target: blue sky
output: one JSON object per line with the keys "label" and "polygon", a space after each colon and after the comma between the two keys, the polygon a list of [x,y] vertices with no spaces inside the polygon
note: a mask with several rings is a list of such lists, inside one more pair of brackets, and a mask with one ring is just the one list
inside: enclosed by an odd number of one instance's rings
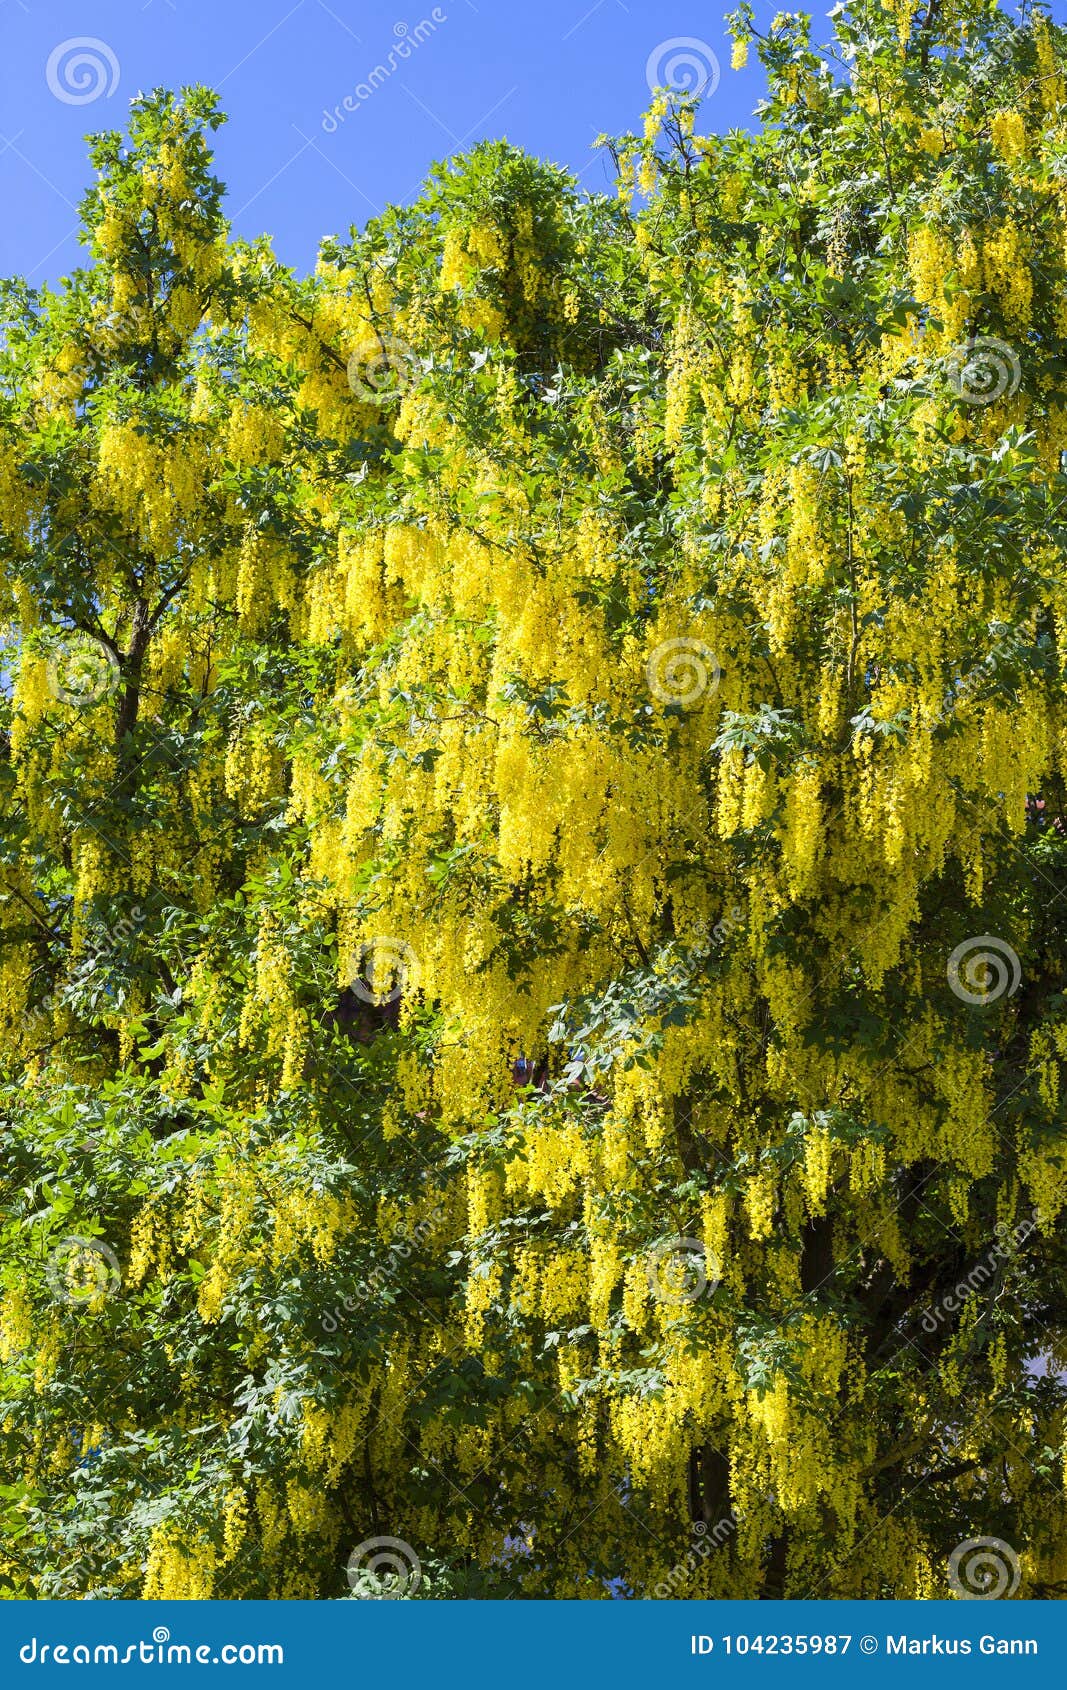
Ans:
{"label": "blue sky", "polygon": [[[572,169],[587,188],[606,186],[606,162],[591,149],[596,134],[636,127],[648,99],[648,64],[664,65],[673,53],[721,74],[705,105],[705,127],[719,129],[747,123],[761,89],[758,65],[733,73],[723,21],[727,7],[684,0],[533,0],[426,0],[0,0],[0,274],[25,273],[34,284],[56,279],[79,262],[76,207],[89,179],[83,136],[91,130],[123,127],[129,98],[140,90],[201,80],[219,90],[230,120],[217,139],[218,170],[229,187],[228,212],[236,232],[248,236],[270,232],[280,259],[303,270],[312,265],[320,237],[361,223],[384,203],[410,201],[432,162],[487,136],[500,136]],[[1067,0],[1055,0],[1054,15],[1067,17]],[[756,10],[769,16],[778,6],[762,1]]]}
{"label": "blue sky", "polygon": [[[5,209],[0,232],[0,273],[30,273],[35,284],[58,276],[78,262],[75,208],[89,178],[83,137],[89,130],[123,127],[129,98],[139,90],[200,80],[219,90],[230,121],[218,137],[218,169],[229,188],[228,209],[235,231],[250,236],[270,231],[282,261],[307,269],[321,237],[363,222],[385,203],[410,201],[432,162],[488,136],[500,136],[572,168],[590,188],[606,185],[605,163],[591,145],[597,133],[635,127],[647,100],[646,63],[663,42],[689,37],[704,43],[723,68],[713,101],[715,126],[746,122],[759,94],[758,70],[731,73],[723,7],[675,0],[443,0],[297,0],[0,0],[0,191]],[[390,71],[373,89],[365,82],[378,64]],[[97,45],[58,49],[87,39]]]}

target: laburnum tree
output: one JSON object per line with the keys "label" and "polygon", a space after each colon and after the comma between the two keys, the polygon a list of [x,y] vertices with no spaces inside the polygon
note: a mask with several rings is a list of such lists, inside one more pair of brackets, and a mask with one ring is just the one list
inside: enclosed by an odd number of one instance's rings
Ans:
{"label": "laburnum tree", "polygon": [[311,278],[229,235],[207,143],[221,116],[204,90],[137,98],[127,134],[97,138],[83,222],[89,262],[55,290],[6,285],[0,375],[0,543],[4,674],[0,752],[0,1576],[9,1596],[280,1598],[362,1596],[1054,1597],[1065,1593],[1067,763],[1067,39],[1037,10],[1013,19],[977,0],[861,1],[835,10],[829,46],[812,45],[806,18],[735,16],[736,57],[758,50],[769,90],[752,131],[705,135],[694,99],[661,93],[641,133],[611,142],[618,194],[584,198],[566,174],[499,142],[436,168],[418,200],[325,247]]}

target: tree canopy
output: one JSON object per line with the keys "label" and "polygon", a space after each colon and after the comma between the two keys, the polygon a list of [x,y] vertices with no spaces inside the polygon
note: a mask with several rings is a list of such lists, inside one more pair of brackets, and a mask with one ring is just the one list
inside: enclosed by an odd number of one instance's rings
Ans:
{"label": "tree canopy", "polygon": [[499,141],[435,167],[419,199],[325,245],[309,278],[229,234],[208,144],[222,114],[204,89],[137,97],[126,133],[96,137],[82,220],[88,262],[55,289],[5,284],[0,372],[0,733],[0,1579],[11,1596],[335,1597],[373,1593],[389,1565],[407,1595],[909,1597],[967,1593],[961,1555],[989,1541],[1004,1594],[1064,1595],[1067,816],[1067,472],[1067,38],[1037,9],[1013,19],[977,0],[838,5],[828,46],[813,44],[806,17],[735,14],[736,57],[758,50],[769,89],[753,129],[704,135],[697,101],[663,91],[640,133],[610,141],[618,193],[587,197],[566,173]]}

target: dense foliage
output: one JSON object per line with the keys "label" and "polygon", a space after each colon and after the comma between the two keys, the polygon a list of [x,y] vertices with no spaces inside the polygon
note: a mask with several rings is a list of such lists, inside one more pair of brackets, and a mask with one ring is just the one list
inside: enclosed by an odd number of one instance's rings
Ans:
{"label": "dense foliage", "polygon": [[618,196],[583,198],[566,174],[497,143],[436,169],[418,201],[325,248],[310,279],[228,235],[207,141],[221,118],[205,91],[138,97],[127,135],[97,138],[83,224],[90,262],[55,290],[6,285],[0,376],[0,612],[6,627],[0,758],[0,1570],[9,1595],[293,1597],[365,1594],[384,1553],[421,1563],[420,1595],[945,1596],[963,1544],[993,1538],[1018,1595],[1064,1594],[1066,818],[1067,42],[1039,13],[1016,22],[974,0],[838,6],[830,48],[812,47],[805,18],[736,16],[737,55],[759,50],[770,90],[754,131],[702,136],[692,100],[657,96],[643,134],[613,142]]}

